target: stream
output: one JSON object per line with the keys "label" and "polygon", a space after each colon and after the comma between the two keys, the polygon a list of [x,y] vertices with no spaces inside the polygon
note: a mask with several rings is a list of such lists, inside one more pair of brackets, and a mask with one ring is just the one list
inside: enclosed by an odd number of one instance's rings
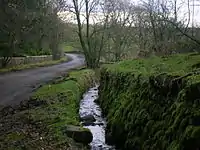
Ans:
{"label": "stream", "polygon": [[83,99],[81,100],[79,113],[81,118],[82,117],[88,115],[93,115],[96,120],[93,125],[85,126],[83,127],[90,129],[93,135],[93,140],[90,144],[91,148],[91,150],[114,150],[116,149],[112,146],[107,145],[105,141],[105,133],[106,121],[102,116],[101,112],[101,108],[94,102],[98,97],[98,85],[94,86],[96,87],[91,88],[83,95]]}

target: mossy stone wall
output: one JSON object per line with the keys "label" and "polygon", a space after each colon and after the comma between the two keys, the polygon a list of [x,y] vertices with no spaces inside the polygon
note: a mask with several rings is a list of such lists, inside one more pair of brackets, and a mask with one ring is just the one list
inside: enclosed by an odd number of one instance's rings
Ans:
{"label": "mossy stone wall", "polygon": [[[139,72],[132,69],[120,69],[128,62],[124,62],[113,65],[107,65],[101,68],[101,74],[99,92],[99,103],[108,122],[106,132],[107,137],[113,137],[107,142],[114,144],[122,149],[131,150],[195,150],[200,147],[200,76],[197,68],[190,69],[195,65],[199,63],[191,58],[192,62],[190,65],[190,56],[179,57],[179,61],[188,57],[189,57],[187,69],[177,68],[176,73],[173,71],[163,71],[159,72],[153,71],[150,73]],[[146,68],[142,60],[134,60],[133,64],[137,64],[137,62],[143,63],[142,67]],[[170,66],[176,65],[176,59],[167,64]],[[139,65],[135,66],[140,69]]]}

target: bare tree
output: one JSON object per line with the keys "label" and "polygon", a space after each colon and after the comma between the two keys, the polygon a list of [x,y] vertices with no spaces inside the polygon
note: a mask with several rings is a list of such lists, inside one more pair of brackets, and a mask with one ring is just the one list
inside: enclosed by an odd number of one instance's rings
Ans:
{"label": "bare tree", "polygon": [[[68,10],[76,16],[78,31],[77,31],[82,48],[85,55],[86,62],[88,67],[91,68],[95,68],[99,66],[100,61],[101,53],[103,49],[105,38],[105,32],[107,19],[106,17],[102,17],[102,18],[99,16],[100,10],[102,7],[101,1],[97,0],[71,0],[72,6],[69,2],[68,9]],[[84,18],[83,20],[81,19]]]}
{"label": "bare tree", "polygon": [[108,41],[107,46],[107,53],[112,54],[114,55],[115,61],[118,61],[125,55],[127,48],[128,50],[132,42],[131,40],[133,31],[132,33],[134,22],[134,16],[133,18],[134,9],[133,4],[127,1],[117,0],[106,0],[105,3],[105,10],[104,12],[107,17],[108,17],[108,24],[107,37]]}
{"label": "bare tree", "polygon": [[81,45],[85,55],[87,66],[93,68],[97,67],[102,56],[111,58],[113,57],[115,61],[119,61],[126,54],[132,50],[135,49],[142,51],[146,51],[147,54],[153,53],[160,55],[171,54],[174,50],[181,49],[178,44],[189,39],[199,45],[199,41],[194,33],[190,29],[190,21],[194,22],[193,16],[191,20],[191,15],[193,15],[189,6],[191,4],[190,0],[187,0],[188,16],[186,21],[180,21],[180,11],[183,4],[176,0],[144,0],[139,6],[135,5],[128,1],[120,0],[104,0],[100,1],[94,0],[71,0],[68,6],[68,10],[76,16],[78,31],[77,31]]}
{"label": "bare tree", "polygon": [[[164,17],[163,15],[163,21],[167,22],[174,26],[178,32],[179,32],[184,36],[190,40],[194,42],[199,45],[200,45],[200,42],[194,33],[194,20],[195,22],[194,17],[194,10],[195,12],[194,5],[194,0],[190,1],[192,0],[187,0],[184,4],[185,5],[187,6],[186,19],[182,18],[182,21],[178,21],[177,19],[178,15],[177,17],[178,12],[182,7],[183,4],[180,4],[179,3],[179,7],[176,0],[174,0],[174,2],[177,6],[174,9],[174,13],[175,11],[176,17],[175,15],[176,20],[173,20],[168,17]],[[192,5],[192,10],[191,8]]]}
{"label": "bare tree", "polygon": [[[181,48],[178,43],[180,43],[180,41],[185,41],[185,43],[187,39],[188,38],[196,43],[199,44],[199,40],[194,36],[193,36],[191,31],[192,31],[190,26],[193,19],[191,19],[191,15],[192,15],[190,7],[191,2],[188,0],[184,4],[179,2],[179,4],[177,0],[168,1],[164,0],[146,0],[148,1],[143,1],[142,5],[140,6],[141,8],[137,16],[137,25],[139,25],[139,32],[136,33],[139,34],[140,41],[145,41],[139,43],[143,43],[139,45],[146,45],[143,48],[140,46],[143,50],[146,49],[151,52],[152,51],[159,55],[169,54],[173,52],[175,50]],[[180,10],[181,10],[183,6],[187,6],[188,11],[186,15],[187,15],[187,17],[181,21],[179,21],[181,17],[179,14],[181,14]],[[144,32],[145,32],[146,37],[142,36]]]}

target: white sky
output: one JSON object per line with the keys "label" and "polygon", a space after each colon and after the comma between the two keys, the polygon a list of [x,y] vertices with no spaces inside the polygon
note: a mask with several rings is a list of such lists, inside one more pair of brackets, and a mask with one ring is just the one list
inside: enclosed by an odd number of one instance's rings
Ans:
{"label": "white sky", "polygon": [[[184,21],[188,22],[189,15],[188,14],[188,1],[189,1],[190,7],[189,6],[190,12],[190,16],[191,14],[190,21],[190,25],[192,25],[192,21],[194,20],[194,25],[200,26],[200,0],[181,0],[177,0],[177,6],[181,6],[181,8],[178,13],[178,18],[180,21]],[[146,1],[144,0],[130,0],[137,4],[139,4],[143,1]],[[174,0],[166,0],[170,3],[170,1],[174,2],[172,1]],[[193,9],[193,3],[195,7],[194,8],[194,12]],[[193,19],[192,16],[192,15],[194,15]],[[157,0],[153,0],[155,1]]]}
{"label": "white sky", "polygon": [[[192,3],[193,5],[193,0],[190,0],[190,13],[191,11],[190,16],[191,14],[190,21],[190,27],[192,24],[193,19],[194,21],[194,25],[196,26],[200,26],[200,0],[194,0],[194,6],[195,4],[194,11],[193,13],[193,8]],[[178,13],[178,18],[181,22],[182,21],[188,22],[188,8],[187,3],[188,5],[188,0],[177,0],[178,5],[182,3],[181,8]],[[74,15],[71,13],[68,12],[64,12],[60,14],[61,18],[63,18],[63,20],[66,20],[71,22],[76,23],[76,19]],[[130,0],[136,4],[140,4],[142,0]],[[101,15],[101,13],[97,14],[99,15],[96,14],[92,17],[91,21],[97,17],[98,16],[100,17]],[[84,22],[84,18],[82,15],[81,20],[83,22]],[[194,14],[194,16],[192,19],[192,15]],[[167,1],[169,2],[171,0]]]}

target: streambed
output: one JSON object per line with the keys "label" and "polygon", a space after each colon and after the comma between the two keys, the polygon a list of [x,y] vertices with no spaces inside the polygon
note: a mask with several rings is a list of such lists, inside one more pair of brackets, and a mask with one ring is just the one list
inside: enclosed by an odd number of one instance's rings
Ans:
{"label": "streambed", "polygon": [[79,113],[81,118],[82,117],[89,115],[95,116],[94,117],[96,121],[91,125],[85,126],[83,127],[90,129],[93,135],[93,140],[90,144],[91,148],[91,150],[114,150],[116,149],[112,146],[106,144],[105,140],[105,136],[106,120],[102,117],[101,108],[95,102],[95,101],[98,97],[98,85],[94,86],[96,87],[91,88],[83,95],[83,99],[81,100]]}

